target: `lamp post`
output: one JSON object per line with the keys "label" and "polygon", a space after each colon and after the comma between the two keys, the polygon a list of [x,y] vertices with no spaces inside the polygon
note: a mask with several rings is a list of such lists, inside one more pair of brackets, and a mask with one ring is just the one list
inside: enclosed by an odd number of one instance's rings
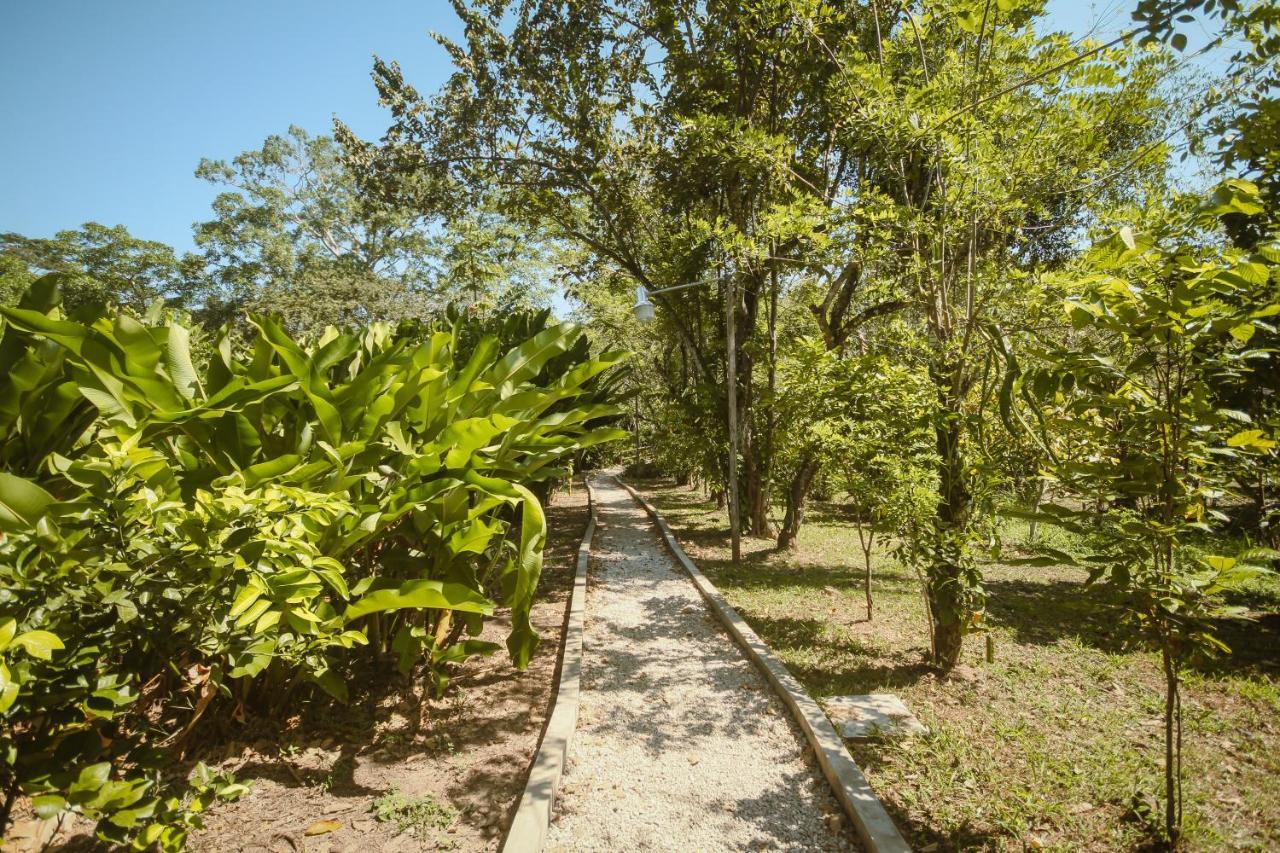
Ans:
{"label": "lamp post", "polygon": [[736,354],[735,349],[736,327],[735,311],[736,289],[733,276],[710,278],[649,292],[644,286],[637,287],[637,301],[633,308],[634,317],[643,324],[655,319],[655,307],[649,299],[651,295],[690,288],[727,279],[725,307],[726,339],[727,418],[729,435],[729,510],[732,562],[736,565],[740,563],[741,548],[737,461],[738,452],[736,368]]}

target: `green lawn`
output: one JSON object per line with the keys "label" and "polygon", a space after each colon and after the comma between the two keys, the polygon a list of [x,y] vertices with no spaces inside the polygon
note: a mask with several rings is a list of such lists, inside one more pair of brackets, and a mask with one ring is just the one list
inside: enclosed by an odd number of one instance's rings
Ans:
{"label": "green lawn", "polygon": [[[837,506],[819,505],[811,512],[796,554],[774,552],[770,541],[745,539],[743,565],[730,565],[724,517],[698,493],[652,481],[640,484],[672,524],[688,553],[817,698],[851,693],[894,692],[931,728],[928,736],[905,741],[851,744],[853,754],[916,849],[1014,849],[1109,850],[1139,847],[1146,836],[1134,812],[1135,795],[1149,801],[1161,790],[1162,682],[1154,655],[1124,651],[1104,596],[1083,586],[1083,571],[987,565],[988,618],[996,659],[986,664],[982,637],[968,639],[963,665],[948,679],[938,679],[925,664],[927,637],[919,581],[881,548],[873,555],[875,620],[865,621],[860,548],[855,530]],[[1280,849],[1280,621],[1280,584],[1273,579],[1253,587],[1247,599],[1258,621],[1227,624],[1222,632],[1236,651],[1232,657],[1190,674],[1184,700],[1186,832],[1189,849]],[[1006,538],[1013,543],[1026,532],[1010,529]]]}

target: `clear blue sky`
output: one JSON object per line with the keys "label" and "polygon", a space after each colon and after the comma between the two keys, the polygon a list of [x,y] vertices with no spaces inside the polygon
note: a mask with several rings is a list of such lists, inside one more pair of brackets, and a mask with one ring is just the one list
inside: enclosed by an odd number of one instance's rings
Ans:
{"label": "clear blue sky", "polygon": [[[0,229],[39,237],[89,221],[126,225],[135,235],[190,249],[192,222],[207,218],[215,189],[192,176],[200,157],[229,158],[295,123],[315,133],[328,133],[335,113],[365,138],[379,137],[388,122],[368,76],[373,52],[400,62],[419,91],[431,92],[450,71],[446,55],[426,34],[432,29],[455,37],[461,28],[444,0],[110,0],[6,0],[0,32],[0,204]],[[1104,38],[1128,27],[1132,0],[1050,0],[1052,27]]]}
{"label": "clear blue sky", "polygon": [[190,249],[192,223],[207,218],[215,189],[192,175],[201,157],[229,158],[296,124],[318,133],[328,133],[335,113],[364,137],[378,137],[388,124],[369,77],[373,53],[399,60],[415,84],[428,93],[448,74],[446,54],[427,35],[432,29],[455,37],[461,30],[449,5],[441,0],[106,0],[5,0],[0,27],[0,229],[39,237],[92,220],[125,225],[136,235]]}

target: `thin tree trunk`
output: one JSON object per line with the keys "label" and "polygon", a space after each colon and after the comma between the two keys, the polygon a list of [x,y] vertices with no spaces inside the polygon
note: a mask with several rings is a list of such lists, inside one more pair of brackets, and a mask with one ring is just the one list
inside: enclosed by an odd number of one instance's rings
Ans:
{"label": "thin tree trunk", "polygon": [[5,786],[3,802],[0,806],[0,837],[4,837],[8,829],[13,806],[17,799],[19,792],[19,779],[16,766],[9,769],[12,775]]}
{"label": "thin tree trunk", "polygon": [[772,537],[775,533],[772,522],[769,517],[770,504],[767,483],[767,476],[763,469],[762,461],[759,457],[758,449],[753,444],[744,447],[744,460],[745,464],[748,519],[748,529],[751,535],[762,537]]}
{"label": "thin tree trunk", "polygon": [[864,564],[865,572],[864,581],[866,604],[866,618],[868,622],[873,620],[872,570],[871,554],[874,546],[875,528],[870,523],[864,524],[860,519],[857,523],[857,531],[864,558]]}
{"label": "thin tree trunk", "polygon": [[1179,842],[1182,818],[1181,785],[1181,737],[1180,678],[1177,665],[1165,641],[1167,646],[1162,650],[1163,663],[1166,680],[1166,691],[1164,725],[1165,729],[1165,832],[1171,848],[1176,848]]}
{"label": "thin tree trunk", "polygon": [[752,383],[754,361],[749,353],[742,353],[742,375],[743,393],[740,400],[741,421],[743,428],[741,447],[743,467],[741,474],[745,488],[745,527],[750,536],[769,537],[774,535],[773,525],[769,517],[769,461],[766,443],[757,428]]}
{"label": "thin tree trunk", "polygon": [[[1035,496],[1033,500],[1032,513],[1037,512],[1042,502],[1044,494],[1044,480],[1037,478],[1037,486]],[[1028,545],[1034,545],[1036,540],[1038,521],[1033,517],[1029,522],[1028,533]]]}
{"label": "thin tree trunk", "polygon": [[[940,554],[930,572],[927,594],[932,618],[935,664],[944,672],[949,672],[960,660],[963,642],[965,605],[960,597],[964,592],[961,588],[962,565]],[[935,429],[940,464],[939,501],[935,518],[936,534],[942,539],[963,534],[970,506],[971,496],[966,486],[963,460],[960,448],[960,427],[957,419],[949,418]]]}
{"label": "thin tree trunk", "polygon": [[807,496],[813,480],[820,466],[817,460],[812,457],[804,457],[792,478],[787,491],[785,516],[778,534],[777,550],[794,550],[798,549],[798,536],[803,523]]}

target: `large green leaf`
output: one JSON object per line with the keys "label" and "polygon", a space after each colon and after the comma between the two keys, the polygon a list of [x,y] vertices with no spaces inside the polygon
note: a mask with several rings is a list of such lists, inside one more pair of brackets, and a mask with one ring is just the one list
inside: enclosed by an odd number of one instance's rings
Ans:
{"label": "large green leaf", "polygon": [[494,603],[475,591],[461,584],[430,580],[412,580],[393,588],[375,589],[364,594],[347,608],[344,614],[345,621],[349,622],[371,613],[402,609],[441,609],[492,615],[495,607]]}
{"label": "large green leaf", "polygon": [[537,375],[550,359],[566,351],[582,333],[581,328],[572,323],[564,323],[544,330],[531,339],[512,350],[497,363],[483,378],[488,384],[500,390],[500,396],[507,397],[515,385]]}
{"label": "large green leaf", "polygon": [[189,400],[204,393],[190,355],[189,333],[182,325],[175,323],[169,326],[168,341],[166,349],[167,368],[170,377],[183,397]]}
{"label": "large green leaf", "polygon": [[512,630],[507,639],[507,647],[514,663],[519,669],[526,667],[539,641],[539,636],[531,625],[530,613],[543,562],[543,549],[547,533],[545,516],[537,498],[523,485],[481,475],[474,471],[468,471],[465,476],[467,482],[492,495],[521,507],[521,536],[517,555],[510,570],[513,576],[507,598],[512,614]]}
{"label": "large green leaf", "polygon": [[54,501],[53,497],[41,487],[30,481],[5,472],[0,472],[0,530],[15,531],[31,529]]}

